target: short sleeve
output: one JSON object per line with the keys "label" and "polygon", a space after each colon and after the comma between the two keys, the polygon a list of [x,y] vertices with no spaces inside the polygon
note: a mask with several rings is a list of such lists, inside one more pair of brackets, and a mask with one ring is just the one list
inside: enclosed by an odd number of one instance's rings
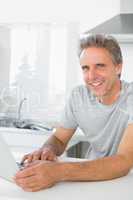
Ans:
{"label": "short sleeve", "polygon": [[133,114],[130,114],[129,117],[128,124],[133,124]]}
{"label": "short sleeve", "polygon": [[60,121],[60,126],[64,127],[65,128],[70,128],[75,129],[79,126],[78,125],[76,121],[76,118],[74,112],[74,97],[73,92],[72,92],[66,104],[61,116]]}
{"label": "short sleeve", "polygon": [[128,98],[127,108],[129,117],[128,122],[128,124],[132,124],[133,122],[133,95],[131,95],[130,98]]}

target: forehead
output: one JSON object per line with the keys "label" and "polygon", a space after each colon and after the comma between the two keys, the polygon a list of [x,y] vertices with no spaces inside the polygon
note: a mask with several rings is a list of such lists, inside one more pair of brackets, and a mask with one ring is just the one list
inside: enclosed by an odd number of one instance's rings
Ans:
{"label": "forehead", "polygon": [[80,57],[80,62],[81,64],[85,62],[93,62],[91,61],[95,62],[93,61],[98,62],[112,62],[112,58],[110,53],[109,52],[109,51],[104,48],[93,47],[89,47],[89,48],[84,49],[81,54]]}

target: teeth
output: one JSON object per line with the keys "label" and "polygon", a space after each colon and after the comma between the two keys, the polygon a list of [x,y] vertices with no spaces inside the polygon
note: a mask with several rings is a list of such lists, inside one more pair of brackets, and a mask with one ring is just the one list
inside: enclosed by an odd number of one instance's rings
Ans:
{"label": "teeth", "polygon": [[100,82],[96,83],[92,83],[91,85],[96,86],[100,85],[102,83]]}

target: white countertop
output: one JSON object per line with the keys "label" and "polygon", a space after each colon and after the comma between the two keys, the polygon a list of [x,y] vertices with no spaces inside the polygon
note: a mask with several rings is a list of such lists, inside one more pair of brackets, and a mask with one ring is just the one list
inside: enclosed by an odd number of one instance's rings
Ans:
{"label": "white countertop", "polygon": [[[85,200],[133,200],[133,172],[131,173],[130,173],[126,176],[121,178],[108,181],[96,182],[66,182],[60,183],[51,188],[37,192],[31,193],[33,192],[26,192],[24,191],[16,185],[5,180],[1,178],[0,179],[0,200],[69,200],[73,199],[80,200],[83,198]],[[15,158],[19,158],[24,154],[27,152],[32,150],[31,147],[27,146],[27,148],[23,147],[24,148],[13,147],[16,149],[12,149]],[[10,135],[12,137],[18,135],[13,134],[13,135],[9,133],[8,136]],[[42,138],[40,138],[41,142]],[[0,131],[3,132],[3,130]]]}
{"label": "white countertop", "polygon": [[[11,128],[4,127],[0,127],[0,134],[2,134],[5,140],[10,147],[18,147],[33,148],[37,148],[41,146],[48,138],[49,137],[51,136],[52,132],[46,131],[44,132],[32,130],[27,129]],[[86,140],[84,135],[82,131],[78,129],[73,136],[70,141],[68,145],[68,149],[69,148],[74,145],[81,141],[85,141]]]}
{"label": "white countertop", "polygon": [[[52,132],[47,131],[43,132],[33,130],[25,129],[12,128],[4,127],[0,127],[0,134],[2,135],[9,147],[15,157],[17,161],[20,161],[24,154],[26,154],[32,152],[42,146],[47,139],[51,136]],[[85,141],[85,137],[83,133],[79,130],[78,129],[71,139],[68,145],[66,150],[81,141]],[[66,152],[64,152],[63,156],[66,155]]]}
{"label": "white countertop", "polygon": [[133,173],[129,173],[127,176],[109,181],[99,182],[65,182],[57,184],[51,188],[47,189],[37,192],[26,192],[24,191],[16,185],[12,183],[6,181],[2,179],[0,179],[0,200],[53,200],[69,200],[74,199],[79,200],[83,199],[86,200],[116,200],[133,200]]}

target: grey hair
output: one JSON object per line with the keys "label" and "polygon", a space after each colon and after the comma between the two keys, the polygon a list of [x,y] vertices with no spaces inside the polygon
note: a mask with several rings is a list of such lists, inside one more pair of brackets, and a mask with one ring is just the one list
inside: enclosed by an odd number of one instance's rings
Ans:
{"label": "grey hair", "polygon": [[101,34],[95,34],[91,35],[87,33],[86,33],[82,35],[79,42],[79,53],[78,51],[79,58],[83,50],[90,47],[105,48],[110,54],[112,58],[113,63],[116,64],[121,64],[123,61],[122,57],[122,53],[119,45],[117,41],[113,36]]}

